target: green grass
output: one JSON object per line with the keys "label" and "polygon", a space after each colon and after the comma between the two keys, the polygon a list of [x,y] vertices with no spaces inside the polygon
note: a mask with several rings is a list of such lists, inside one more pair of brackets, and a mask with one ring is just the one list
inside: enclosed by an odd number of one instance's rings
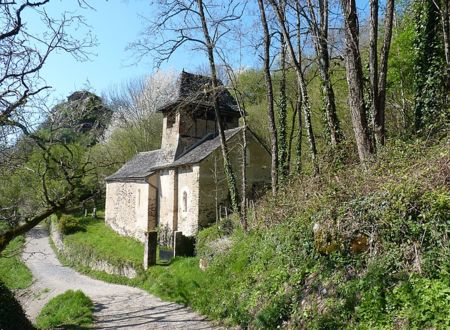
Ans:
{"label": "green grass", "polygon": [[53,298],[47,303],[41,311],[36,320],[36,324],[39,329],[52,329],[57,327],[70,328],[89,327],[93,321],[93,303],[90,298],[85,295],[82,291],[78,290],[78,291],[69,290]]}
{"label": "green grass", "polygon": [[107,261],[113,265],[118,266],[125,264],[131,264],[138,268],[142,266],[144,251],[143,244],[132,238],[124,237],[119,235],[106,225],[102,219],[93,219],[90,217],[85,218],[79,215],[77,218],[83,226],[85,231],[79,231],[69,235],[64,236],[64,242],[80,255],[91,255],[94,259]]}
{"label": "green grass", "polygon": [[24,236],[19,236],[10,242],[6,249],[1,253],[0,262],[0,281],[4,283],[10,290],[19,289],[23,289],[31,285],[32,281],[32,274],[20,258],[25,240]]}

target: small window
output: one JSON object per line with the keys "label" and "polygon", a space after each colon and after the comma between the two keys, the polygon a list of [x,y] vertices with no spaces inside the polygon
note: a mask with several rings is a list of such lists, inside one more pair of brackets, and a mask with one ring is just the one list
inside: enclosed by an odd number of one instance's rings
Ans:
{"label": "small window", "polygon": [[185,190],[183,193],[183,212],[187,212],[187,193]]}

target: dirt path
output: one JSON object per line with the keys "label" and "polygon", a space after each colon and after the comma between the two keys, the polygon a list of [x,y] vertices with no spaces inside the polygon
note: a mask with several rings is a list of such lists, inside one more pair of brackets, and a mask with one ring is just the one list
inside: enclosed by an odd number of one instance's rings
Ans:
{"label": "dirt path", "polygon": [[91,298],[95,305],[95,321],[94,328],[99,329],[216,329],[205,318],[182,306],[174,303],[165,302],[139,289],[121,285],[110,284],[90,278],[77,272],[70,268],[62,266],[50,246],[47,229],[35,228],[28,234],[23,256],[25,262],[32,272],[34,279],[33,286],[20,294],[19,298],[28,316],[34,321],[42,307],[53,297],[69,289],[81,290]]}

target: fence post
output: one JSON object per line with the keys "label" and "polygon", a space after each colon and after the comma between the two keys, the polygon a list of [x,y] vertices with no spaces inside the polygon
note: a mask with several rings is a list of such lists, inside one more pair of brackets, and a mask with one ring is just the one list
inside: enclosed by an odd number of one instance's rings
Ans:
{"label": "fence post", "polygon": [[149,266],[155,265],[156,264],[157,240],[157,232],[155,231],[150,231],[145,233],[144,253],[144,257],[143,266],[145,270],[147,270]]}

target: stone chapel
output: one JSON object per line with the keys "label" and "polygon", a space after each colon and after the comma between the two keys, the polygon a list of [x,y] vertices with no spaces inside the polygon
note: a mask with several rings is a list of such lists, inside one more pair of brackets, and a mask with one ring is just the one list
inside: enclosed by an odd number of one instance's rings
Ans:
{"label": "stone chapel", "polygon": [[[163,127],[161,149],[140,153],[122,166],[117,172],[106,178],[106,194],[105,223],[118,233],[144,241],[146,232],[156,230],[169,236],[177,231],[188,237],[195,236],[199,229],[207,226],[215,221],[219,208],[228,206],[228,191],[225,179],[211,91],[211,78],[183,71],[177,80],[176,97],[170,102],[157,110],[163,114]],[[258,188],[270,185],[270,171],[271,157],[268,150],[251,130],[239,127],[239,120],[241,113],[235,100],[226,88],[221,85],[219,96],[220,110],[233,169],[240,185],[241,158],[243,133],[247,136],[247,185],[249,197]]]}

